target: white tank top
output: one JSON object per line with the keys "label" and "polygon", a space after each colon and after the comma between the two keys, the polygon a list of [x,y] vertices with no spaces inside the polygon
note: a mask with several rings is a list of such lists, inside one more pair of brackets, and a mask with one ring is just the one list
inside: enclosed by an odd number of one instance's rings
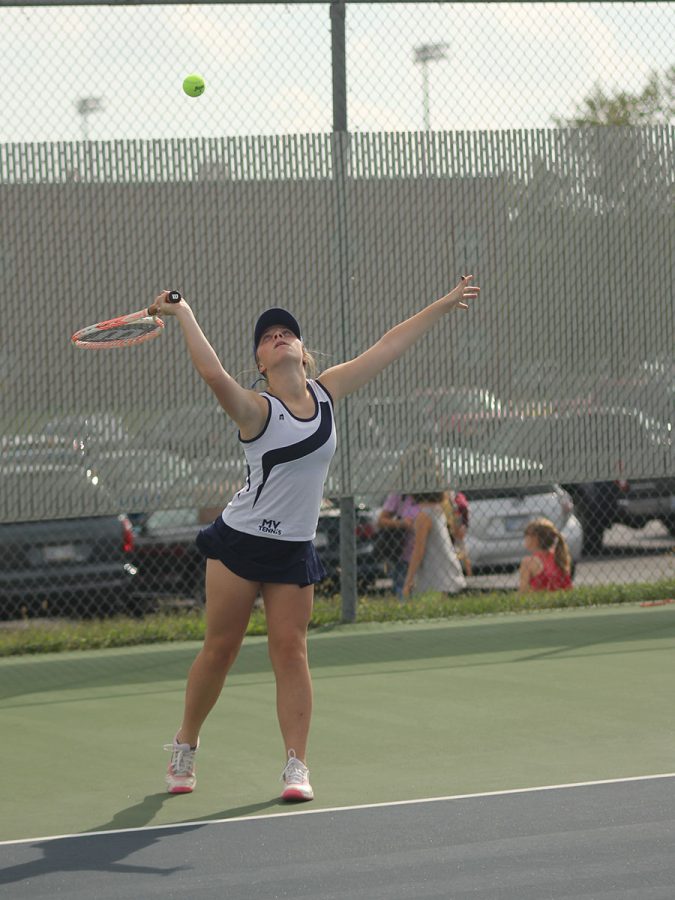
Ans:
{"label": "white tank top", "polygon": [[308,389],[315,402],[315,414],[309,419],[296,418],[281,400],[266,392],[262,393],[269,405],[267,422],[259,435],[250,440],[240,439],[244,447],[248,471],[245,487],[238,491],[222,513],[222,520],[232,528],[248,534],[290,541],[305,541],[314,539],[326,475],[336,447],[336,436],[332,398],[318,381],[308,380]]}

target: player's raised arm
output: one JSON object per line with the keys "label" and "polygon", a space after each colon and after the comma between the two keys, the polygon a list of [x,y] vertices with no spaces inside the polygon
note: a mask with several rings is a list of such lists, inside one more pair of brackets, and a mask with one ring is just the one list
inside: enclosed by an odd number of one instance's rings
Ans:
{"label": "player's raised arm", "polygon": [[269,410],[266,401],[255,392],[244,388],[225,370],[218,356],[201,329],[188,303],[183,298],[176,304],[167,303],[167,292],[163,292],[155,300],[160,315],[165,316],[173,315],[178,319],[195,369],[214,393],[221,406],[235,422],[243,432],[256,434],[263,426]]}
{"label": "player's raised arm", "polygon": [[420,338],[428,331],[445,315],[455,309],[468,309],[469,302],[477,297],[480,291],[478,286],[471,284],[472,275],[464,276],[454,289],[410,318],[393,327],[371,347],[354,359],[330,368],[321,374],[320,379],[336,400],[357,390],[372,379],[390,364],[399,358]]}

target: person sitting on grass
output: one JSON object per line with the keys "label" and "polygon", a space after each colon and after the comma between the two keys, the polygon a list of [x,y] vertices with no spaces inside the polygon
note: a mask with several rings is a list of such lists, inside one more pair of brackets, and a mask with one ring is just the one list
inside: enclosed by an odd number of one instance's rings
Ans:
{"label": "person sitting on grass", "polygon": [[420,594],[430,591],[435,591],[451,594],[460,593],[466,586],[466,581],[448,530],[448,525],[443,503],[445,496],[443,491],[412,494],[413,500],[420,505],[414,524],[414,543],[403,588],[403,599],[410,597],[412,593]]}
{"label": "person sitting on grass", "polygon": [[571,569],[571,556],[566,541],[560,532],[551,521],[545,518],[537,518],[527,524],[524,534],[524,545],[529,554],[521,562],[519,572],[519,592],[524,593],[536,591],[551,591],[566,590],[572,588]]}

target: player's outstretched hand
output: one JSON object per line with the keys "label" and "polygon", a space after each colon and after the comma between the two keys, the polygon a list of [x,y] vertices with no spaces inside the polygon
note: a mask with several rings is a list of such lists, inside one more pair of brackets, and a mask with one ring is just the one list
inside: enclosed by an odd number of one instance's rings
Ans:
{"label": "player's outstretched hand", "polygon": [[464,275],[460,280],[459,284],[443,298],[447,301],[448,306],[448,310],[456,309],[468,309],[470,301],[475,300],[480,292],[480,287],[471,283],[473,275]]}

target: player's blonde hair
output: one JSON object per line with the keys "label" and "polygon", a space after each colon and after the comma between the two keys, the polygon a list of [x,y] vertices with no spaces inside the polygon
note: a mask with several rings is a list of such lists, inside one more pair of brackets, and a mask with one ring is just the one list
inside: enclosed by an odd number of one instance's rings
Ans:
{"label": "player's blonde hair", "polygon": [[568,575],[571,570],[571,557],[568,546],[564,537],[552,522],[546,518],[540,517],[529,522],[525,528],[525,534],[535,538],[543,551],[554,550],[554,559],[559,568]]}
{"label": "player's blonde hair", "polygon": [[318,368],[315,357],[303,346],[303,363],[306,373],[309,378],[316,379]]}

